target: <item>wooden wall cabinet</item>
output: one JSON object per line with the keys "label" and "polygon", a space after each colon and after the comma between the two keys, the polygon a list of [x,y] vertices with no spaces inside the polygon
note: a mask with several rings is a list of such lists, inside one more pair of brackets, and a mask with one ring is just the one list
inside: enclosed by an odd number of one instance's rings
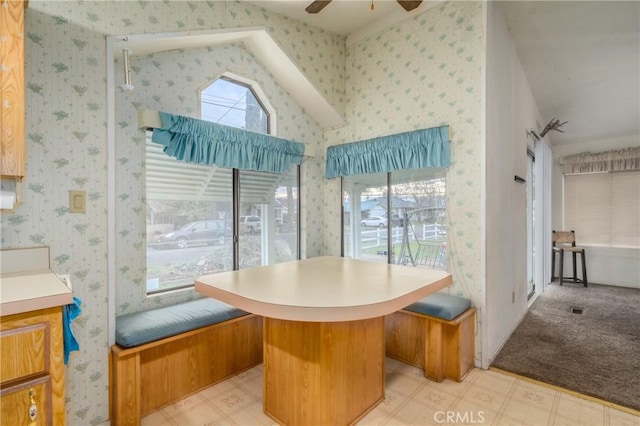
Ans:
{"label": "wooden wall cabinet", "polygon": [[[0,353],[2,361],[0,368],[0,425],[65,425],[65,372],[63,351],[62,306],[0,317]],[[36,411],[33,418],[33,406]]]}
{"label": "wooden wall cabinet", "polygon": [[21,0],[0,0],[0,124],[1,154],[0,173],[2,177],[23,178],[25,170],[25,89],[24,66],[25,62],[24,43],[24,18],[25,2]]}

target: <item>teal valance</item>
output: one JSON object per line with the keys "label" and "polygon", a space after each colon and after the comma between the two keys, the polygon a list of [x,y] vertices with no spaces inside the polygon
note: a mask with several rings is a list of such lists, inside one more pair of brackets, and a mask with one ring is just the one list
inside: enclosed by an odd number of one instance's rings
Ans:
{"label": "teal valance", "polygon": [[328,147],[326,163],[325,177],[329,178],[361,174],[382,173],[405,169],[413,169],[433,167],[449,167],[450,161],[449,126],[442,126],[427,129],[423,129],[334,146]]}
{"label": "teal valance", "polygon": [[162,145],[165,153],[181,161],[186,162],[207,165],[215,165],[220,167],[280,173],[286,172],[294,165],[300,165],[304,153],[305,145],[297,142],[193,118],[159,112],[162,126],[153,130],[152,141]]}

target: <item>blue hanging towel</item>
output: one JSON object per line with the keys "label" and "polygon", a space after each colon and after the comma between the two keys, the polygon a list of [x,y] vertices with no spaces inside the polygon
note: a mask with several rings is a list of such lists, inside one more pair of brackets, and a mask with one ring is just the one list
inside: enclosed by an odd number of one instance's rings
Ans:
{"label": "blue hanging towel", "polygon": [[69,361],[70,351],[79,351],[79,344],[75,336],[71,327],[71,323],[78,317],[82,310],[80,306],[82,302],[79,298],[73,296],[73,303],[63,306],[63,331],[64,353],[64,362],[66,366]]}

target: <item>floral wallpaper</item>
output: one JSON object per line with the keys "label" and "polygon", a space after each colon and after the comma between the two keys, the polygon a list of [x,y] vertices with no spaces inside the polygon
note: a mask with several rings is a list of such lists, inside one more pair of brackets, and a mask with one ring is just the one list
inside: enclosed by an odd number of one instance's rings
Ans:
{"label": "floral wallpaper", "polygon": [[[131,79],[135,89],[131,92],[125,92],[118,89],[115,94],[116,116],[116,174],[117,218],[116,267],[118,271],[116,290],[116,315],[143,310],[196,297],[195,292],[190,291],[146,298],[145,245],[144,173],[145,141],[145,131],[137,128],[137,111],[143,108],[163,111],[200,118],[200,91],[218,78],[222,73],[227,72],[255,81],[275,110],[278,136],[313,145],[316,152],[320,152],[322,141],[321,129],[285,91],[275,83],[274,79],[240,43],[192,49],[162,52],[140,58],[131,57]],[[320,251],[321,228],[322,218],[315,213],[322,210],[321,199],[313,195],[322,193],[320,158],[304,158],[302,169],[306,178],[300,192],[304,200],[302,224],[302,235],[306,235],[306,246],[303,241],[303,256],[317,256]],[[123,68],[120,62],[116,68],[115,82],[123,82]]]}
{"label": "floral wallpaper", "polygon": [[[107,204],[108,184],[106,36],[256,26],[263,26],[338,111],[344,109],[344,37],[306,26],[245,2],[203,1],[46,1],[30,0],[25,16],[26,90],[26,175],[23,181],[23,202],[14,213],[1,215],[0,249],[46,245],[51,247],[51,266],[55,273],[71,274],[75,293],[83,302],[83,312],[73,325],[81,350],[71,354],[66,381],[67,424],[72,425],[98,424],[108,418],[108,319]],[[132,116],[117,120],[116,130],[129,129],[126,150],[118,152],[117,165],[129,176],[118,181],[118,208],[116,220],[119,224],[118,266],[116,276],[136,296],[126,308],[133,310],[140,302],[140,267],[123,260],[125,254],[140,253],[140,216],[139,171],[134,170],[135,157],[127,158],[141,145]],[[189,64],[194,80],[215,75],[237,58],[239,74],[256,72],[278,113],[280,135],[306,143],[321,144],[321,131],[256,62],[236,45],[220,51],[226,58],[218,65],[212,62],[206,73],[196,74],[194,63]],[[304,199],[317,205],[303,220],[306,235],[303,244],[308,256],[320,254],[322,234],[321,200],[322,196],[322,159],[312,159],[303,169]],[[71,214],[68,210],[68,190],[87,191],[87,214]],[[157,92],[148,96],[159,96],[160,103],[169,101],[164,95],[171,93],[166,77],[144,76]],[[135,107],[133,99],[120,99],[123,108]],[[191,109],[186,100],[179,108]]]}
{"label": "floral wallpaper", "polygon": [[[346,91],[347,95],[346,116],[348,125],[325,133],[325,144],[333,145],[422,128],[449,125],[451,142],[451,166],[447,173],[448,215],[450,270],[455,281],[449,292],[472,298],[476,306],[483,306],[484,273],[481,257],[481,184],[484,177],[480,171],[484,150],[481,143],[481,110],[482,70],[484,59],[483,15],[481,2],[447,2],[371,36],[348,49],[346,63]],[[339,254],[340,228],[339,218],[340,196],[339,179],[327,181],[324,199],[325,219],[324,253]]]}
{"label": "floral wallpaper", "polygon": [[[76,296],[83,300],[83,312],[73,325],[81,350],[72,354],[67,370],[67,424],[72,425],[98,424],[108,419],[108,240],[107,113],[106,36],[262,26],[339,112],[344,114],[349,125],[323,133],[253,57],[237,45],[216,47],[214,56],[208,50],[172,52],[134,60],[133,84],[145,87],[147,93],[115,94],[118,178],[116,183],[118,256],[116,260],[117,306],[118,312],[131,311],[144,305],[140,291],[144,275],[140,266],[143,220],[139,163],[144,140],[131,115],[139,107],[159,108],[172,102],[172,111],[190,113],[198,109],[185,93],[175,96],[184,83],[192,90],[223,71],[231,71],[257,80],[277,110],[279,135],[310,144],[335,144],[418,128],[450,124],[452,135],[452,165],[447,175],[448,183],[451,251],[456,293],[468,294],[478,305],[483,281],[480,257],[481,107],[481,72],[484,55],[481,4],[477,2],[448,2],[383,31],[346,50],[345,38],[302,24],[243,1],[56,1],[30,0],[25,19],[26,79],[26,175],[23,181],[23,202],[14,213],[1,215],[0,249],[47,245],[51,247],[51,267],[55,272],[71,274]],[[336,253],[339,248],[339,183],[322,179],[323,165],[321,157],[307,161],[303,170],[303,246],[307,256]],[[87,214],[71,214],[68,210],[68,190],[87,191]],[[204,61],[210,68],[202,71],[198,60]]]}

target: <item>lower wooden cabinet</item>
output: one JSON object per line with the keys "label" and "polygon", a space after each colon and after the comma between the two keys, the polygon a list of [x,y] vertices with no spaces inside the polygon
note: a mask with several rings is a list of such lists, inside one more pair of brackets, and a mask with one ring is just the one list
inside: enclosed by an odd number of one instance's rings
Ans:
{"label": "lower wooden cabinet", "polygon": [[0,317],[0,354],[2,361],[0,368],[0,425],[65,425],[65,390],[64,386],[65,376],[63,352],[62,306],[42,310]]}
{"label": "lower wooden cabinet", "polygon": [[5,425],[50,425],[52,417],[50,395],[50,375],[45,377],[22,383],[12,388],[2,389],[3,394],[0,398],[0,403],[2,407],[0,411],[0,424]]}

